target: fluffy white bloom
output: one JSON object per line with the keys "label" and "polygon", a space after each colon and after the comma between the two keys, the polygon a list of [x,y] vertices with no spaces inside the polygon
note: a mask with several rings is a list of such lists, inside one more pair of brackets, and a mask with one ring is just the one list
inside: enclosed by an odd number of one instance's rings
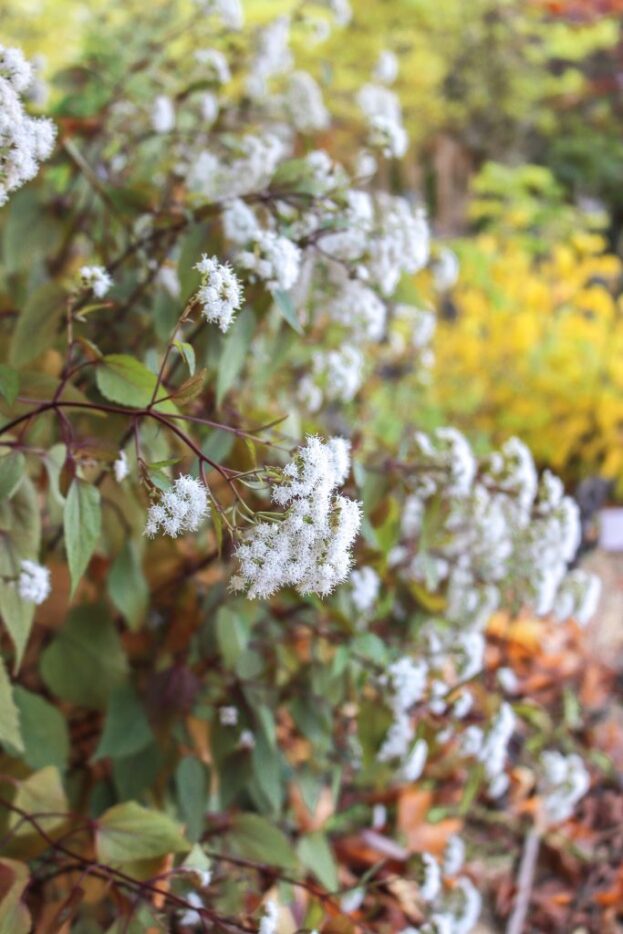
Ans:
{"label": "fluffy white bloom", "polygon": [[178,274],[176,268],[171,265],[165,264],[160,267],[157,274],[156,280],[169,295],[170,297],[175,299],[179,297],[181,293],[181,286]]}
{"label": "fluffy white bloom", "polygon": [[423,879],[420,888],[420,895],[425,902],[431,902],[435,900],[439,893],[441,888],[441,871],[438,861],[429,853],[426,852],[421,855],[423,866]]}
{"label": "fluffy white bloom", "polygon": [[470,711],[473,705],[473,696],[468,690],[462,690],[454,702],[452,709],[452,713],[453,717],[460,720],[464,718]]}
{"label": "fluffy white bloom", "polygon": [[203,253],[201,260],[195,266],[202,276],[202,281],[196,296],[201,306],[201,313],[206,321],[217,324],[222,332],[226,332],[232,323],[235,313],[241,306],[243,298],[243,290],[234,272],[228,264],[221,264],[216,257],[209,257]]}
{"label": "fluffy white bloom", "polygon": [[575,754],[566,756],[556,750],[550,750],[542,753],[540,759],[542,773],[539,783],[539,793],[541,794],[544,812],[548,820],[554,823],[568,819],[572,814],[576,804],[590,788],[590,776],[581,758]]}
{"label": "fluffy white bloom", "polygon": [[325,129],[329,123],[329,115],[324,103],[320,87],[311,75],[304,71],[296,71],[290,77],[287,93],[287,105],[294,125],[300,132],[307,133]]}
{"label": "fluffy white bloom", "polygon": [[315,353],[313,360],[314,371],[317,377],[321,378],[326,396],[333,401],[349,402],[355,397],[363,382],[363,372],[364,358],[362,353],[354,346],[345,346],[339,349]]}
{"label": "fluffy white bloom", "polygon": [[398,57],[390,50],[385,49],[381,51],[377,60],[374,71],[374,77],[379,81],[385,84],[393,84],[398,76],[399,68]]}
{"label": "fluffy white bloom", "polygon": [[515,694],[519,688],[518,678],[512,668],[508,667],[503,667],[497,670],[497,677],[501,687],[508,694]]}
{"label": "fluffy white bloom", "polygon": [[200,152],[189,161],[186,170],[186,182],[192,191],[205,198],[215,201],[226,201],[263,188],[270,180],[277,166],[286,152],[285,142],[274,133],[265,133],[260,135],[248,134],[231,141],[226,157],[207,149]]}
{"label": "fluffy white bloom", "polygon": [[275,19],[259,32],[256,40],[257,46],[255,55],[251,64],[246,86],[247,92],[252,98],[259,99],[267,95],[267,83],[270,78],[288,71],[292,65],[292,57],[289,46],[290,36],[290,17],[282,16]]}
{"label": "fluffy white bloom", "polygon": [[241,732],[239,739],[239,747],[246,750],[252,750],[255,746],[256,742],[254,733],[250,729],[246,729]]}
{"label": "fluffy white bloom", "polygon": [[319,411],[323,402],[323,394],[322,390],[309,375],[305,375],[300,382],[297,391],[297,396],[302,405],[311,413]]}
{"label": "fluffy white bloom", "polygon": [[506,760],[508,744],[515,729],[516,719],[514,712],[508,703],[503,703],[489,730],[486,735],[478,756],[479,760],[483,763],[486,774],[492,780],[503,772]]}
{"label": "fluffy white bloom", "polygon": [[332,319],[350,329],[357,340],[377,341],[382,338],[385,329],[386,315],[386,306],[374,291],[356,280],[347,280],[339,291],[328,304],[326,310]]}
{"label": "fluffy white bloom", "polygon": [[51,576],[48,568],[37,563],[24,558],[21,562],[21,569],[17,584],[19,596],[26,601],[38,605],[45,601],[49,595],[51,588],[50,580]]}
{"label": "fluffy white bloom", "polygon": [[170,132],[175,126],[175,111],[172,99],[166,95],[158,95],[153,101],[150,114],[151,124],[153,129],[156,133],[163,134]]}
{"label": "fluffy white bloom", "polygon": [[299,275],[301,262],[301,251],[293,242],[286,237],[280,236],[271,231],[259,230],[254,233],[251,249],[239,253],[236,260],[239,265],[267,283],[269,289],[278,289],[286,291],[293,287]]}
{"label": "fluffy white bloom", "polygon": [[193,907],[184,911],[179,920],[181,925],[186,926],[192,926],[196,928],[203,926],[202,915],[195,909],[200,909],[204,907],[203,901],[197,892],[190,892],[186,897],[186,901]]}
{"label": "fluffy white bloom", "polygon": [[463,756],[478,756],[483,748],[484,738],[484,733],[482,729],[475,725],[471,725],[462,733],[460,746]]}
{"label": "fluffy white bloom", "polygon": [[378,114],[370,118],[370,130],[368,138],[368,143],[372,148],[377,149],[384,155],[391,158],[402,158],[406,153],[408,146],[408,135],[402,124],[396,123],[386,116]]}
{"label": "fluffy white bloom", "polygon": [[223,232],[226,238],[234,244],[244,244],[252,240],[259,229],[258,221],[252,209],[240,199],[234,199],[225,206],[222,215]]}
{"label": "fluffy white bloom", "polygon": [[418,780],[424,769],[428,755],[428,744],[423,738],[419,738],[416,742],[407,757],[402,767],[401,771],[403,779],[408,782],[414,782]]}
{"label": "fluffy white bloom", "polygon": [[81,284],[83,288],[92,290],[95,298],[103,298],[108,292],[113,284],[113,280],[103,266],[92,265],[94,266],[81,266],[80,273]]}
{"label": "fluffy white bloom", "polygon": [[224,84],[230,81],[231,75],[227,59],[221,51],[214,49],[203,49],[195,51],[195,58],[204,68],[208,79],[214,81],[219,84]]}
{"label": "fluffy white bloom", "polygon": [[349,891],[341,897],[340,902],[341,911],[347,914],[357,911],[364,901],[365,895],[365,889],[362,887],[358,887]]}
{"label": "fluffy white bloom", "polygon": [[238,719],[238,711],[236,707],[232,706],[224,706],[219,708],[219,720],[222,726],[233,726],[237,725]]}
{"label": "fluffy white bloom", "polygon": [[421,209],[415,209],[403,198],[380,192],[376,197],[376,227],[367,242],[368,255],[365,266],[370,281],[377,285],[384,295],[392,295],[402,274],[414,274],[424,267],[429,257],[430,234],[425,212]]}
{"label": "fluffy white bloom", "polygon": [[49,157],[52,151],[56,133],[53,123],[49,120],[31,118],[25,113],[20,96],[32,82],[33,70],[19,49],[0,47],[0,206],[6,202],[10,193],[20,187],[36,175],[41,162]]}
{"label": "fluffy white bloom", "polygon": [[214,93],[206,92],[200,97],[200,103],[201,115],[205,122],[210,125],[214,123],[219,113],[219,103],[218,98]]}
{"label": "fluffy white bloom", "polygon": [[444,874],[454,876],[461,870],[465,859],[465,845],[462,839],[458,835],[454,835],[449,838],[444,851],[443,860],[443,870]]}
{"label": "fluffy white bloom", "polygon": [[598,577],[582,569],[575,569],[566,575],[557,592],[553,608],[554,615],[558,620],[563,621],[572,617],[582,626],[586,625],[594,615],[597,609],[601,593],[601,583]]}
{"label": "fluffy white bloom", "polygon": [[451,249],[443,247],[440,251],[438,256],[432,264],[433,279],[435,286],[438,291],[446,291],[452,288],[458,280],[460,268],[458,259],[455,253]]}
{"label": "fluffy white bloom", "polygon": [[181,475],[175,479],[171,489],[160,493],[159,501],[151,505],[148,512],[145,534],[152,538],[160,531],[175,538],[180,534],[187,531],[197,531],[208,510],[208,497],[204,484],[189,475]]}
{"label": "fluffy white bloom", "polygon": [[[414,736],[414,730],[408,711],[412,706],[423,698],[426,688],[428,672],[428,664],[422,659],[415,661],[408,657],[404,657],[391,664],[384,679],[388,683],[390,690],[388,701],[394,716],[392,724],[377,755],[378,762],[386,762],[396,758],[405,759]],[[416,754],[416,762],[420,753]]]}
{"label": "fluffy white bloom", "polygon": [[117,482],[120,483],[128,476],[130,471],[128,459],[125,451],[121,450],[113,465],[114,476]]}
{"label": "fluffy white bloom", "polygon": [[342,438],[332,438],[327,443],[316,437],[309,437],[305,445],[298,450],[296,458],[283,469],[280,482],[273,487],[272,496],[274,503],[286,510],[279,520],[258,522],[246,536],[236,553],[239,569],[232,582],[232,588],[246,590],[249,597],[268,597],[281,587],[294,586],[300,594],[315,593],[325,596],[347,577],[351,563],[351,549],[358,532],[361,520],[360,504],[337,493],[337,488],[345,481],[349,468],[349,444]]}
{"label": "fluffy white bloom", "polygon": [[270,899],[263,906],[264,913],[260,921],[258,930],[258,934],[277,934],[279,910],[277,904],[274,900]]}
{"label": "fluffy white bloom", "polygon": [[376,571],[370,567],[362,567],[352,571],[351,576],[351,598],[357,610],[362,613],[366,613],[372,609],[378,598],[381,583],[380,578]]}

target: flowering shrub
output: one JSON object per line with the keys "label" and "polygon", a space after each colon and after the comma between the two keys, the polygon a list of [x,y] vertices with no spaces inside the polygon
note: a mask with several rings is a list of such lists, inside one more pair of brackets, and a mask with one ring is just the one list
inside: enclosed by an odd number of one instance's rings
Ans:
{"label": "flowering shrub", "polygon": [[[0,609],[5,631],[0,679],[3,828],[4,921],[19,933],[54,911],[86,931],[121,927],[239,931],[472,931],[482,907],[470,846],[460,835],[472,809],[495,817],[506,800],[530,805],[539,838],[568,818],[592,780],[577,738],[560,734],[535,701],[514,702],[524,688],[512,665],[500,666],[500,690],[485,672],[491,614],[550,614],[543,631],[561,632],[569,615],[584,624],[594,610],[598,584],[583,571],[568,571],[579,542],[578,510],[551,472],[538,477],[529,450],[516,439],[482,459],[456,428],[424,431],[414,407],[393,414],[400,431],[391,438],[365,416],[379,382],[398,386],[407,357],[426,382],[435,315],[405,302],[412,277],[429,265],[440,288],[457,276],[452,256],[431,248],[425,211],[416,201],[383,189],[386,163],[407,148],[400,103],[388,86],[400,63],[386,55],[357,97],[362,118],[351,126],[350,163],[340,165],[326,148],[332,103],[328,77],[297,71],[289,31],[305,28],[308,11],[246,31],[237,0],[200,0],[192,11],[192,44],[147,12],[141,42],[123,30],[62,79],[68,92],[53,113],[60,140],[32,185],[15,191],[3,211],[0,509]],[[308,4],[327,30],[348,28],[347,3]],[[9,135],[6,147],[20,183],[33,171]],[[439,798],[416,819],[407,816],[416,794],[432,787]],[[442,836],[416,835],[437,813]],[[413,379],[404,380],[408,400],[417,400]],[[3,53],[25,71],[18,52]]]}

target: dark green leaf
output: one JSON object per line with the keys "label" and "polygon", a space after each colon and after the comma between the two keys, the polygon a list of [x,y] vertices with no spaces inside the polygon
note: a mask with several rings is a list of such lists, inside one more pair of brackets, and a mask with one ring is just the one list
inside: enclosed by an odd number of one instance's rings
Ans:
{"label": "dark green leaf", "polygon": [[135,754],[153,742],[153,734],[143,707],[132,686],[127,683],[123,683],[112,690],[109,699],[104,729],[98,746],[93,756],[93,762],[106,757],[121,758]]}
{"label": "dark green leaf", "polygon": [[42,697],[17,685],[14,691],[15,701],[19,710],[24,744],[24,760],[33,769],[40,769],[50,765],[62,770],[66,767],[69,753],[69,737],[66,719],[59,710]]}
{"label": "dark green leaf", "polygon": [[72,482],[66,499],[63,518],[66,549],[71,578],[71,588],[74,592],[91,558],[101,532],[101,517],[100,494],[98,487],[76,478]]}

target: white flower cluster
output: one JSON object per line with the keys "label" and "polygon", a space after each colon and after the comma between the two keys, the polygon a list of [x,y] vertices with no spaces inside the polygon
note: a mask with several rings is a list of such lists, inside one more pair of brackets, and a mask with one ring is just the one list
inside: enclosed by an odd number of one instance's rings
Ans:
{"label": "white flower cluster", "polygon": [[542,798],[544,815],[549,822],[554,823],[567,820],[573,812],[576,804],[590,788],[590,776],[581,758],[577,754],[565,755],[555,750],[549,750],[541,753],[540,764],[542,773],[539,783],[539,792]]}
{"label": "white flower cluster", "polygon": [[355,397],[363,381],[364,356],[357,347],[345,346],[340,349],[316,352],[313,358],[313,366],[314,380],[309,375],[303,379],[299,388],[299,398],[306,403],[310,411],[317,411],[325,398],[330,401],[350,402]]}
{"label": "white flower cluster", "polygon": [[368,144],[373,148],[379,149],[386,157],[402,158],[405,154],[408,146],[408,136],[404,127],[401,109],[397,95],[384,86],[369,84],[361,88],[358,95],[358,103],[367,120],[369,128]]}
{"label": "white flower cluster", "polygon": [[263,909],[264,912],[259,925],[258,934],[277,934],[278,927],[279,911],[277,903],[272,898],[264,904]]}
{"label": "white flower cluster", "polygon": [[287,106],[293,123],[297,130],[304,133],[316,132],[327,128],[330,118],[324,103],[321,90],[314,78],[308,73],[304,71],[296,71],[290,76],[287,94]]}
{"label": "white flower cluster", "polygon": [[195,0],[196,4],[200,7],[205,14],[209,14],[217,16],[225,27],[234,30],[240,30],[244,24],[244,14],[241,0]]}
{"label": "white flower cluster", "polygon": [[[420,853],[421,865],[421,874],[419,886],[419,894],[422,901],[428,906],[429,918],[420,928],[411,926],[403,929],[399,934],[471,934],[477,924],[482,906],[481,897],[468,876],[457,876],[464,864],[465,847],[461,838],[455,835],[449,839],[440,864],[429,852]],[[452,879],[451,885],[446,888],[442,883],[447,877]]]}
{"label": "white flower cluster", "polygon": [[409,710],[423,698],[427,687],[428,664],[423,660],[414,661],[406,656],[391,664],[383,681],[389,685],[389,694],[388,703],[393,713],[393,722],[378,753],[378,761],[387,762],[393,759],[407,759],[415,732]]}
{"label": "white flower cluster", "polygon": [[19,596],[25,601],[38,605],[45,601],[49,595],[51,588],[50,578],[51,576],[48,568],[28,559],[21,560],[21,570],[19,576],[17,585]]}
{"label": "white flower cluster", "polygon": [[257,46],[255,55],[251,63],[246,84],[247,92],[251,98],[259,100],[267,96],[269,79],[276,75],[285,73],[292,67],[293,59],[289,46],[290,36],[290,17],[282,16],[275,19],[258,33],[256,42]]}
{"label": "white flower cluster", "polygon": [[371,567],[364,566],[353,570],[350,577],[351,583],[351,599],[356,609],[361,613],[367,614],[374,606],[377,601],[380,589],[381,580],[377,572]]}
{"label": "white flower cluster", "polygon": [[217,324],[222,332],[226,332],[232,323],[235,313],[240,309],[243,298],[243,290],[234,272],[228,264],[221,264],[216,257],[209,257],[203,253],[201,260],[195,266],[202,276],[201,284],[197,292],[196,297],[201,306],[201,313],[206,321]]}
{"label": "white flower cluster", "polygon": [[176,120],[175,110],[173,102],[167,95],[158,95],[154,100],[152,104],[150,115],[151,124],[154,131],[159,134],[165,134],[170,132],[174,129]]}
{"label": "white flower cluster", "polygon": [[0,46],[0,206],[6,202],[10,193],[17,189],[36,175],[41,162],[49,157],[52,151],[56,133],[55,127],[50,120],[30,117],[25,113],[20,95],[27,91],[33,80],[33,70],[19,49]]}
{"label": "white flower cluster", "polygon": [[238,573],[232,580],[232,588],[246,591],[249,598],[268,597],[282,587],[294,586],[300,594],[315,593],[325,596],[347,577],[351,563],[351,549],[360,527],[360,504],[336,492],[346,479],[350,468],[349,444],[343,438],[333,438],[326,442],[316,437],[309,437],[305,445],[298,449],[296,458],[282,470],[280,480],[272,490],[273,503],[287,511],[273,521],[261,521],[253,527],[237,550]]}
{"label": "white flower cluster", "polygon": [[[573,614],[584,624],[595,609],[600,584],[584,571],[567,572],[567,566],[575,555],[580,539],[579,511],[573,500],[565,496],[561,482],[547,471],[539,482],[530,451],[516,439],[511,439],[498,450],[478,463],[466,439],[455,429],[445,428],[431,435],[417,434],[415,440],[416,456],[410,476],[412,495],[406,499],[402,525],[403,542],[391,553],[391,564],[402,565],[407,576],[435,591],[444,587],[447,600],[445,617],[454,624],[479,629],[500,605],[502,593],[513,595],[515,602],[529,606],[540,615],[554,612],[561,620]],[[445,504],[430,527],[423,547],[419,533],[429,509],[437,510],[440,500]]]}
{"label": "white flower cluster", "polygon": [[237,264],[251,273],[258,278],[264,280],[270,289],[278,289],[286,291],[293,287],[299,276],[301,261],[301,251],[291,240],[270,230],[257,230],[254,235],[249,248],[240,252],[236,258]]}
{"label": "white flower cluster", "polygon": [[212,201],[225,201],[258,191],[268,184],[278,165],[287,153],[284,141],[273,132],[259,134],[246,134],[228,141],[223,151],[204,148],[197,152],[193,150],[186,155],[185,166],[180,162],[180,170],[186,177],[186,182],[192,193]]}
{"label": "white flower cluster", "polygon": [[175,479],[171,489],[161,492],[159,501],[150,506],[145,529],[145,534],[152,538],[160,531],[172,537],[176,537],[180,534],[187,531],[197,531],[208,510],[208,497],[204,484],[189,475],[181,475]]}
{"label": "white flower cluster", "polygon": [[104,267],[96,265],[91,266],[85,265],[79,270],[81,284],[83,288],[91,290],[96,298],[102,298],[108,293],[114,282]]}
{"label": "white flower cluster", "polygon": [[113,464],[113,470],[116,481],[120,483],[129,475],[130,469],[126,451],[121,450]]}
{"label": "white flower cluster", "polygon": [[360,342],[380,340],[384,333],[386,318],[386,306],[373,290],[356,280],[347,279],[342,285],[339,291],[332,297],[327,306],[327,312],[332,319],[349,329],[351,336]]}
{"label": "white flower cluster", "polygon": [[203,68],[208,79],[218,84],[227,84],[231,79],[231,74],[228,62],[226,58],[222,52],[216,49],[200,49],[195,52],[195,58]]}

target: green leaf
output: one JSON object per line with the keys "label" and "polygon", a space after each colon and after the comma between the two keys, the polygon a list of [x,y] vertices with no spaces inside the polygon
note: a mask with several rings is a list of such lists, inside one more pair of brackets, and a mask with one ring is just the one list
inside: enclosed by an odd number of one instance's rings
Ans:
{"label": "green leaf", "polygon": [[300,322],[291,297],[287,292],[278,289],[273,292],[276,305],[282,316],[291,327],[299,334],[303,334],[303,328]]}
{"label": "green leaf", "polygon": [[106,811],[98,821],[96,840],[97,857],[101,862],[113,864],[153,858],[167,854],[189,850],[189,844],[184,837],[178,824],[165,814],[147,809],[134,802],[127,802],[113,807]]}
{"label": "green leaf", "polygon": [[138,753],[122,758],[116,758],[112,760],[112,771],[117,797],[107,802],[106,807],[115,800],[139,800],[144,793],[148,793],[154,786],[157,780],[158,774],[163,765],[164,757],[160,747],[155,741],[148,746],[141,749]]}
{"label": "green leaf", "polygon": [[35,604],[22,600],[11,579],[18,576],[22,558],[36,559],[39,551],[41,534],[40,508],[36,490],[28,477],[24,477],[11,499],[0,501],[0,532],[4,540],[0,552],[0,613],[13,642],[16,654],[15,667],[19,667],[32,624],[35,608]]}
{"label": "green leaf", "polygon": [[57,708],[42,697],[17,685],[14,691],[15,701],[19,711],[24,745],[24,760],[33,769],[40,769],[50,765],[62,770],[66,769],[70,745],[66,719]]}
{"label": "green leaf", "polygon": [[297,853],[302,864],[313,873],[321,884],[329,891],[335,891],[338,887],[338,874],[334,858],[326,837],[322,832],[316,831],[300,838],[297,848]]}
{"label": "green leaf", "polygon": [[11,407],[15,401],[19,391],[19,373],[5,364],[0,364],[0,394]]}
{"label": "green leaf", "polygon": [[195,756],[186,756],[180,760],[176,770],[175,777],[177,795],[181,813],[186,826],[186,832],[191,843],[200,840],[203,829],[203,817],[206,810],[208,795],[207,778],[205,766]]}
{"label": "green leaf", "polygon": [[[132,356],[123,354],[112,354],[104,357],[96,369],[96,383],[101,394],[109,401],[133,408],[144,408],[150,405],[157,384],[157,376],[141,362]],[[163,412],[177,412],[172,402],[168,401],[156,404],[154,408]]]}
{"label": "green leaf", "polygon": [[16,491],[25,475],[25,459],[23,453],[16,451],[9,451],[9,453],[0,457],[0,499],[10,498]]}
{"label": "green leaf", "polygon": [[54,344],[60,321],[64,312],[66,300],[66,292],[54,283],[46,283],[31,293],[19,317],[13,335],[9,355],[9,363],[15,367],[20,367],[34,359],[45,350]]}
{"label": "green leaf", "polygon": [[71,578],[71,590],[73,594],[91,558],[101,531],[101,517],[100,494],[98,487],[76,478],[72,481],[66,500],[63,519],[66,549]]}
{"label": "green leaf", "polygon": [[65,624],[48,647],[42,653],[40,665],[41,674],[49,690],[61,699],[80,706],[101,709],[105,707],[111,691],[126,678],[128,665],[126,656],[114,625],[103,606],[83,605],[71,611]]}
{"label": "green leaf", "polygon": [[109,700],[104,729],[97,748],[92,758],[93,762],[106,757],[121,758],[135,754],[150,744],[154,737],[143,707],[132,686],[127,683],[122,683],[112,691]]}
{"label": "green leaf", "polygon": [[[41,828],[48,832],[63,824],[67,818],[68,804],[63,787],[60,772],[55,766],[48,766],[34,773],[17,785],[17,792],[13,801],[14,805],[30,815],[50,815],[48,816],[37,816],[37,822]],[[30,823],[25,821],[21,822],[19,814],[12,812],[9,819],[9,830],[14,828],[14,836],[27,836],[36,832]]]}
{"label": "green leaf", "polygon": [[7,743],[19,752],[24,752],[24,745],[21,733],[19,711],[15,702],[11,684],[5,667],[4,660],[0,657],[0,743]]}
{"label": "green leaf", "polygon": [[188,367],[190,375],[193,376],[196,368],[196,360],[194,348],[190,343],[175,339],[173,343],[176,348],[183,357]]}
{"label": "green leaf", "polygon": [[237,317],[223,342],[223,350],[220,360],[217,377],[217,405],[220,403],[239,375],[246,360],[253,335],[255,331],[255,318],[250,309],[245,308]]}
{"label": "green leaf", "polygon": [[143,572],[136,544],[128,540],[112,565],[108,578],[108,592],[114,605],[125,618],[130,628],[136,631],[140,626],[147,611],[149,596],[149,588]]}
{"label": "green leaf", "polygon": [[270,821],[259,815],[251,813],[242,813],[234,816],[232,820],[232,829],[229,835],[229,839],[241,856],[266,864],[288,869],[295,869],[298,863],[296,854],[286,836]]}
{"label": "green leaf", "polygon": [[227,607],[221,607],[217,614],[216,621],[217,639],[219,647],[225,666],[230,669],[234,668],[238,659],[246,647],[248,640],[248,633],[246,625],[240,616]]}

